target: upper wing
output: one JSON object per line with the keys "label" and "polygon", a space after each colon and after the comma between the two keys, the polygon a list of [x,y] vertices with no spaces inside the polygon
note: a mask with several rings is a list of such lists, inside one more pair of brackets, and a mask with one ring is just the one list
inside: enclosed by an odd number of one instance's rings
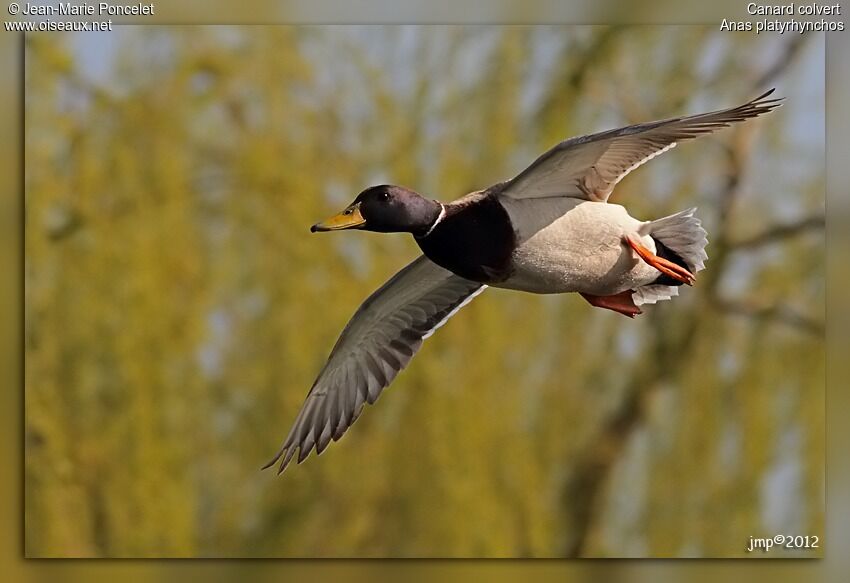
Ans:
{"label": "upper wing", "polygon": [[765,99],[775,91],[772,90],[738,107],[707,113],[634,125],[564,141],[543,154],[525,170],[500,188],[499,194],[516,198],[541,198],[559,196],[582,198],[594,201],[607,201],[615,185],[634,169],[676,145],[678,141],[697,137],[765,113],[780,105],[781,99]]}
{"label": "upper wing", "polygon": [[282,458],[278,473],[284,471],[298,449],[298,463],[302,462],[314,447],[319,455],[332,440],[337,441],[357,418],[366,402],[372,404],[395,377],[409,362],[420,347],[423,341],[459,309],[488,286],[464,279],[436,265],[423,255],[396,274],[363,303],[343,330],[324,367],[315,381],[281,449],[263,469],[270,467]]}

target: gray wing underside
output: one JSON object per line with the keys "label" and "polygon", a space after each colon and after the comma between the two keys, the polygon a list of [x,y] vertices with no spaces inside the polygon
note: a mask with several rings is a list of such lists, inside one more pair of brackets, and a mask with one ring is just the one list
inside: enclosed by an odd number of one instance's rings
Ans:
{"label": "gray wing underside", "polygon": [[365,403],[373,404],[381,393],[410,361],[422,345],[423,341],[459,309],[488,286],[462,278],[421,256],[396,274],[363,303],[345,327],[313,385],[282,447],[264,469],[280,460],[279,473],[285,469],[298,451],[297,460],[300,464],[314,448],[319,455],[332,440],[337,441],[360,415]]}
{"label": "gray wing underside", "polygon": [[500,188],[499,195],[520,199],[565,196],[597,201],[607,201],[616,184],[633,170],[673,147],[680,141],[694,138],[766,113],[781,105],[781,99],[768,99],[772,90],[740,106],[708,113],[638,124],[595,134],[570,139],[562,142],[543,154],[525,170]]}

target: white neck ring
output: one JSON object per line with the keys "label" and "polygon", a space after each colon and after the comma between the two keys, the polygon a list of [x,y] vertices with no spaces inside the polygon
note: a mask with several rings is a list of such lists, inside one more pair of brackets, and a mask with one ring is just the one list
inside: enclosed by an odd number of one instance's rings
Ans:
{"label": "white neck ring", "polygon": [[423,236],[422,234],[422,238],[429,236],[435,228],[444,218],[446,214],[445,206],[441,203],[437,202],[440,204],[441,210],[438,216],[434,222],[429,228]]}

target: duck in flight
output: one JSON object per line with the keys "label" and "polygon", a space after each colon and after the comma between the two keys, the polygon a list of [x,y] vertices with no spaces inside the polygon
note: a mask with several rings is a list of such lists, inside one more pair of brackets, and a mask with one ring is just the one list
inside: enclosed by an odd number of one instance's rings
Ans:
{"label": "duck in flight", "polygon": [[295,457],[300,464],[314,448],[320,455],[332,440],[338,440],[359,416],[366,402],[372,405],[433,332],[489,286],[543,294],[578,292],[592,305],[632,317],[642,313],[641,306],[676,297],[680,285],[692,285],[706,258],[707,236],[692,208],[657,220],[643,221],[631,217],[623,206],[607,202],[614,188],[629,172],[682,142],[766,113],[779,106],[781,99],[770,98],[772,90],[740,106],[718,111],[639,124],[563,141],[546,152],[514,178],[443,204],[400,186],[382,185],[364,189],[344,211],[311,227],[312,232],[355,229],[386,233],[411,233],[424,254],[398,272],[363,302],[341,333],[280,450],[264,469],[277,463],[280,474]]}

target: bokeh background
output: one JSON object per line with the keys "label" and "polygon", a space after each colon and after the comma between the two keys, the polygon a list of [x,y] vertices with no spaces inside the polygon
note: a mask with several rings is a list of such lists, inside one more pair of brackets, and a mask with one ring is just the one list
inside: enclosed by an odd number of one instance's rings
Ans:
{"label": "bokeh background", "polygon": [[[25,549],[28,556],[570,557],[743,556],[750,536],[824,534],[824,35],[759,37],[719,33],[714,26],[539,26],[131,27],[106,34],[29,35],[26,46]],[[697,286],[634,321],[590,307],[574,296],[541,297],[491,289],[451,320],[341,442],[280,477],[257,470],[278,447],[339,331],[364,297],[418,252],[409,238],[351,233],[311,237],[308,225],[341,207],[366,185],[393,181],[446,200],[511,176],[559,139],[630,123],[736,105],[773,85],[788,103],[770,116],[678,148],[622,181],[615,196],[637,216],[648,219],[695,205],[710,232],[709,263]],[[814,556],[818,552],[772,552],[767,556]]]}

